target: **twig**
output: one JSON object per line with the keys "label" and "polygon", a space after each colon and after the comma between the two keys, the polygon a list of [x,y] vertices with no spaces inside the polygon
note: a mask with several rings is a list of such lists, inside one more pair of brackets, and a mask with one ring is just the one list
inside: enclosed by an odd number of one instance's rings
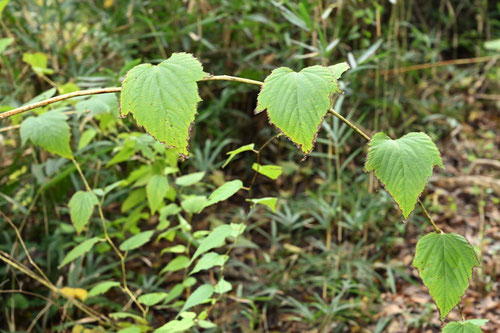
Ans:
{"label": "twig", "polygon": [[[22,113],[30,110],[49,105],[57,102],[76,97],[83,96],[99,94],[110,93],[114,93],[121,92],[122,88],[120,87],[110,87],[106,88],[78,91],[53,97],[39,102],[20,107],[15,109],[0,113],[0,120],[7,118],[16,114]],[[264,82],[248,79],[226,75],[214,75],[202,79],[201,81],[216,81],[221,80],[238,82],[245,83],[262,86]]]}

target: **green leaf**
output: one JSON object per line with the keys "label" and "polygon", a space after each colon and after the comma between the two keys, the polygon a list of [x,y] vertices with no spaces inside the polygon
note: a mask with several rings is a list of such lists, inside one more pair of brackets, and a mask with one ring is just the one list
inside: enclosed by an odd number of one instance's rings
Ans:
{"label": "green leaf", "polygon": [[200,241],[200,245],[198,247],[191,260],[191,263],[200,255],[211,250],[211,249],[223,246],[227,237],[231,237],[235,238],[242,234],[246,226],[243,224],[232,224],[228,225],[223,225],[219,226],[211,231],[206,238]]}
{"label": "green leaf", "polygon": [[191,214],[196,214],[201,212],[206,206],[207,202],[207,198],[204,196],[190,196],[181,202],[181,207],[187,212]]}
{"label": "green leaf", "polygon": [[193,326],[194,326],[194,322],[193,319],[188,318],[184,318],[180,320],[174,320],[170,321],[164,325],[154,331],[154,333],[173,333],[184,332]]}
{"label": "green leaf", "polygon": [[450,323],[446,325],[442,331],[442,333],[482,333],[482,331],[480,327],[473,324],[469,322],[450,322]]}
{"label": "green leaf", "polygon": [[3,12],[5,8],[9,2],[11,0],[0,0],[0,19],[1,17]]}
{"label": "green leaf", "polygon": [[181,310],[180,309],[179,314],[195,306],[203,303],[208,300],[212,296],[214,292],[214,288],[212,285],[208,284],[204,284],[196,289],[188,298],[185,303]]}
{"label": "green leaf", "polygon": [[297,73],[289,68],[283,67],[274,70],[265,80],[258,97],[256,114],[267,109],[269,121],[279,129],[307,155],[311,152],[319,129],[325,115],[332,106],[331,95],[335,92],[340,92],[334,73],[328,67],[312,66],[304,69]]}
{"label": "green leaf", "polygon": [[105,282],[101,282],[95,286],[89,291],[88,296],[88,297],[100,295],[105,293],[110,289],[114,287],[120,287],[120,283],[119,283],[115,281],[103,281]]}
{"label": "green leaf", "polygon": [[282,173],[282,168],[281,166],[273,165],[262,165],[255,163],[252,165],[252,169],[263,175],[264,175],[274,180],[278,178]]}
{"label": "green leaf", "polygon": [[150,179],[147,185],[146,189],[147,197],[150,209],[152,215],[162,206],[164,198],[168,190],[169,186],[167,177],[162,175],[153,175]]}
{"label": "green leaf", "polygon": [[149,64],[142,64],[135,67],[128,72],[122,84],[121,103],[121,115],[126,116],[131,113],[139,126],[143,126],[145,130],[159,141],[170,147],[178,148],[181,155],[188,156],[188,144],[190,128],[197,112],[197,104],[201,99],[198,93],[197,81],[207,76],[202,67],[201,63],[190,54],[184,53],[174,53],[171,57],[156,66]]}
{"label": "green leaf", "polygon": [[80,233],[87,224],[91,216],[95,206],[98,204],[98,200],[96,196],[93,192],[83,191],[78,191],[73,195],[68,204],[70,210],[70,214],[72,222],[77,232]]}
{"label": "green leaf", "polygon": [[231,284],[228,282],[223,278],[216,284],[214,291],[219,294],[222,294],[230,291],[232,288]]}
{"label": "green leaf", "polygon": [[205,172],[195,172],[197,173],[193,173],[176,178],[175,183],[176,185],[181,186],[190,186],[195,184],[201,181],[205,174]]}
{"label": "green leaf", "polygon": [[97,132],[95,129],[91,128],[83,132],[80,138],[78,145],[78,150],[80,150],[87,146],[94,138],[97,134]]}
{"label": "green leaf", "polygon": [[161,275],[165,272],[170,272],[177,271],[184,268],[188,267],[190,263],[190,261],[188,257],[182,255],[180,256],[176,256],[173,260],[168,263],[166,267],[164,267],[160,273]]}
{"label": "green leaf", "polygon": [[206,206],[209,206],[225,200],[232,196],[236,193],[243,187],[243,183],[239,180],[234,180],[225,183],[221,186],[217,188],[214,192],[212,192],[207,201]]}
{"label": "green leaf", "polygon": [[[0,38],[0,56],[5,50],[14,40],[13,38]],[[1,5],[1,1],[0,3]]]}
{"label": "green leaf", "polygon": [[247,202],[251,202],[253,207],[254,205],[261,204],[269,207],[272,211],[274,214],[276,210],[276,204],[278,199],[273,197],[266,197],[264,198],[250,199],[246,199]]}
{"label": "green leaf", "polygon": [[98,242],[104,240],[98,237],[94,237],[89,239],[88,239],[78,245],[69,252],[64,258],[62,262],[59,267],[60,268],[75,260],[76,259],[91,250],[94,245]]}
{"label": "green leaf", "polygon": [[428,135],[424,133],[412,132],[396,140],[392,140],[385,133],[379,133],[375,134],[369,143],[369,148],[367,160],[365,166],[366,171],[375,170],[376,177],[381,181],[397,203],[402,211],[404,217],[407,218],[413,210],[419,196],[423,190],[427,182],[428,178],[432,175],[433,167],[437,165],[444,168],[439,151]]}
{"label": "green leaf", "polygon": [[75,105],[78,115],[82,115],[84,112],[89,111],[91,115],[97,115],[107,113],[118,116],[117,112],[119,107],[118,103],[118,99],[115,93],[108,93],[104,94],[94,95],[87,99],[80,101]]}
{"label": "green leaf", "polygon": [[149,231],[142,232],[131,237],[122,243],[119,248],[123,251],[128,251],[136,249],[149,242],[154,232],[154,231],[151,230]]}
{"label": "green leaf", "polygon": [[22,60],[26,63],[30,65],[35,72],[39,75],[48,74],[52,74],[54,71],[51,69],[47,68],[47,55],[43,53],[39,52],[35,52],[37,53],[24,53],[23,56]]}
{"label": "green leaf", "polygon": [[340,78],[344,72],[351,68],[347,62],[342,62],[328,67],[328,68],[333,75],[336,80],[340,79]]}
{"label": "green leaf", "polygon": [[150,293],[142,295],[138,298],[138,301],[143,304],[147,306],[153,306],[163,301],[168,295],[167,293],[162,292],[159,292],[155,293]]}
{"label": "green leaf", "polygon": [[226,154],[230,156],[228,158],[222,167],[223,168],[236,156],[241,153],[247,151],[253,151],[255,145],[252,143],[241,147],[235,150],[232,150]]}
{"label": "green leaf", "polygon": [[465,321],[466,323],[470,323],[475,325],[477,326],[481,326],[486,325],[489,321],[489,319],[470,319]]}
{"label": "green leaf", "polygon": [[472,273],[473,267],[479,265],[474,250],[464,237],[460,235],[452,233],[430,233],[421,238],[417,243],[416,254],[413,262],[413,266],[418,268],[420,276],[440,311],[441,315],[441,319],[444,319],[453,307],[457,305],[468,286]]}
{"label": "green leaf", "polygon": [[194,274],[202,270],[206,270],[211,268],[215,266],[223,266],[230,256],[226,255],[222,255],[214,252],[210,252],[203,255],[190,273],[190,275]]}
{"label": "green leaf", "polygon": [[70,146],[70,128],[66,121],[67,117],[61,112],[54,111],[41,114],[37,117],[31,116],[26,119],[22,122],[20,130],[21,138],[23,144],[29,139],[35,144],[50,152],[69,159],[73,157]]}
{"label": "green leaf", "polygon": [[484,42],[484,48],[489,50],[496,51],[500,51],[500,39],[495,39],[497,40],[492,40]]}

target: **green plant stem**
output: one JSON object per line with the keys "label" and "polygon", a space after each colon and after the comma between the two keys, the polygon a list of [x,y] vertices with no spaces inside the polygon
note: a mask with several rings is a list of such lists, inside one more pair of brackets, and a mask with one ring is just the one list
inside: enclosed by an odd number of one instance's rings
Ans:
{"label": "green plant stem", "polygon": [[437,226],[430,215],[426,209],[424,205],[420,199],[418,199],[418,203],[426,216],[431,223],[434,229],[437,233],[443,233],[443,231],[438,227]]}
{"label": "green plant stem", "polygon": [[[144,319],[148,311],[138,302],[138,301],[134,294],[130,290],[127,283],[126,264],[125,265],[126,258],[126,254],[123,254],[114,243],[110,237],[108,233],[106,223],[103,212],[101,203],[99,200],[97,205],[104,234],[106,240],[120,259],[121,264],[122,278],[122,290],[129,295],[132,300],[142,312]],[[91,192],[92,190],[89,185],[82,171],[80,166],[77,161],[73,158],[72,160],[84,184],[87,191]]]}

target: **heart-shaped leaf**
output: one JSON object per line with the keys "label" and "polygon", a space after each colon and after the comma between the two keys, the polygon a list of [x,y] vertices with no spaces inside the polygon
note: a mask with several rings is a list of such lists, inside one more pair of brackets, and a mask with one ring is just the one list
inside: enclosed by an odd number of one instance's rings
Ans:
{"label": "heart-shaped leaf", "polygon": [[405,218],[407,218],[413,210],[416,203],[427,182],[428,178],[432,175],[433,167],[437,165],[444,169],[439,151],[428,135],[420,132],[416,132],[410,133],[396,140],[392,140],[385,134],[380,132],[374,135],[369,144],[369,148],[367,160],[365,166],[366,171],[374,170],[377,178],[381,181],[397,203],[402,211]]}
{"label": "heart-shaped leaf", "polygon": [[181,155],[188,157],[188,144],[190,128],[197,112],[197,104],[201,99],[198,93],[197,81],[207,76],[202,67],[201,63],[190,54],[184,53],[174,53],[170,58],[155,66],[151,64],[142,64],[134,67],[127,74],[122,84],[121,103],[120,113],[123,117],[131,113],[139,126],[143,126],[145,130],[159,141],[173,148],[178,148]]}
{"label": "heart-shaped leaf", "polygon": [[256,113],[267,109],[269,121],[279,129],[307,155],[313,148],[317,133],[325,115],[332,106],[331,95],[336,92],[340,93],[337,81],[338,73],[333,73],[328,67],[318,66],[310,66],[297,73],[290,68],[282,67],[274,70],[265,80],[258,97]]}

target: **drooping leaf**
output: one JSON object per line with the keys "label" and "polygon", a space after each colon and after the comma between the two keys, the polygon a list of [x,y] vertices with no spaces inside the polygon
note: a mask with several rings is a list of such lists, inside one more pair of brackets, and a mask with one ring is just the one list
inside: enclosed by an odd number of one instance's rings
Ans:
{"label": "drooping leaf", "polygon": [[365,166],[366,171],[375,171],[375,175],[385,186],[394,199],[398,204],[405,218],[409,216],[426,184],[428,179],[432,175],[433,167],[436,165],[444,168],[438,149],[426,133],[414,132],[406,135],[396,140],[390,139],[385,133],[379,133],[375,134],[369,143],[369,148],[367,160]]}
{"label": "drooping leaf", "polygon": [[73,261],[79,257],[83,255],[92,249],[93,246],[98,242],[104,240],[98,237],[94,237],[89,239],[88,239],[78,245],[74,248],[64,257],[62,262],[59,267],[62,267]]}
{"label": "drooping leaf", "polygon": [[191,263],[200,255],[211,250],[211,249],[223,246],[227,237],[231,237],[235,238],[242,234],[246,226],[243,224],[231,224],[229,225],[223,225],[219,226],[211,231],[206,238],[200,241],[200,244],[191,259]]}
{"label": "drooping leaf", "polygon": [[124,251],[128,251],[136,249],[142,246],[148,242],[149,242],[154,232],[155,231],[149,230],[151,231],[145,231],[135,235],[124,241],[120,246],[120,250]]}
{"label": "drooping leaf", "polygon": [[269,178],[274,180],[278,178],[282,173],[282,168],[281,166],[273,165],[262,165],[255,163],[252,165],[252,169],[263,175],[267,176]]}
{"label": "drooping leaf", "polygon": [[214,292],[214,288],[212,285],[208,284],[204,284],[196,289],[188,298],[179,313],[180,314],[185,311],[197,305],[201,304],[210,299]]}
{"label": "drooping leaf", "polygon": [[307,155],[313,148],[317,133],[325,115],[332,106],[330,95],[340,91],[335,75],[329,68],[320,66],[312,66],[304,69],[297,73],[289,68],[283,67],[274,70],[265,80],[258,98],[256,114],[267,109],[269,121],[279,129]]}
{"label": "drooping leaf", "polygon": [[209,206],[225,200],[232,196],[236,193],[243,187],[243,183],[239,180],[234,180],[225,183],[219,187],[213,192],[212,192],[207,201],[206,206]]}
{"label": "drooping leaf", "polygon": [[211,268],[215,266],[223,266],[229,257],[227,255],[223,255],[213,252],[208,252],[210,253],[205,253],[199,260],[193,269],[190,273],[190,275],[194,274],[202,270],[210,269]]}
{"label": "drooping leaf", "polygon": [[91,216],[95,206],[98,204],[98,200],[96,196],[93,192],[85,191],[78,191],[73,195],[68,204],[70,210],[70,214],[72,222],[77,232],[80,233],[84,228],[87,224]]}
{"label": "drooping leaf", "polygon": [[160,175],[153,175],[150,179],[147,185],[146,189],[147,197],[150,209],[153,215],[161,206],[163,202],[165,196],[169,187],[168,180],[166,176]]}
{"label": "drooping leaf", "polygon": [[70,128],[66,121],[67,117],[62,112],[54,111],[50,111],[42,114],[36,117],[32,116],[29,117],[22,122],[20,130],[21,138],[23,144],[29,139],[35,144],[50,152],[69,159],[73,157],[70,146]]}
{"label": "drooping leaf", "polygon": [[138,301],[143,304],[147,306],[153,306],[163,301],[168,295],[167,293],[161,292],[157,292],[155,293],[150,293],[139,296]]}
{"label": "drooping leaf", "polygon": [[156,66],[149,64],[142,64],[135,67],[128,72],[122,84],[121,103],[121,115],[126,116],[131,113],[139,126],[143,126],[147,132],[170,147],[178,148],[181,155],[188,156],[189,131],[195,117],[197,104],[201,99],[198,93],[197,82],[208,75],[203,71],[201,63],[190,54],[184,53],[173,53],[171,57]]}
{"label": "drooping leaf", "polygon": [[443,328],[442,333],[482,333],[482,329],[480,327],[473,324],[469,322],[450,322]]}
{"label": "drooping leaf", "polygon": [[190,186],[195,184],[201,181],[205,174],[205,172],[195,172],[197,173],[193,173],[185,175],[179,177],[175,179],[175,184],[179,186]]}
{"label": "drooping leaf", "polygon": [[245,201],[253,203],[252,204],[252,206],[254,206],[258,204],[261,204],[266,206],[270,208],[273,213],[275,213],[276,209],[277,198],[271,197],[266,197],[264,198],[248,199]]}
{"label": "drooping leaf", "polygon": [[121,284],[115,281],[103,281],[93,287],[92,288],[89,292],[88,297],[90,297],[100,295],[105,293],[109,290],[114,287],[119,287],[120,285]]}
{"label": "drooping leaf", "polygon": [[441,319],[445,318],[453,307],[457,305],[468,286],[472,273],[473,267],[479,265],[474,250],[464,237],[460,235],[452,233],[430,233],[418,240],[413,266],[418,268],[420,277],[431,295],[440,311]]}
{"label": "drooping leaf", "polygon": [[222,167],[223,168],[229,163],[230,163],[232,159],[239,154],[246,151],[253,151],[255,146],[253,143],[241,147],[235,150],[229,152],[226,154],[230,156],[228,158]]}

